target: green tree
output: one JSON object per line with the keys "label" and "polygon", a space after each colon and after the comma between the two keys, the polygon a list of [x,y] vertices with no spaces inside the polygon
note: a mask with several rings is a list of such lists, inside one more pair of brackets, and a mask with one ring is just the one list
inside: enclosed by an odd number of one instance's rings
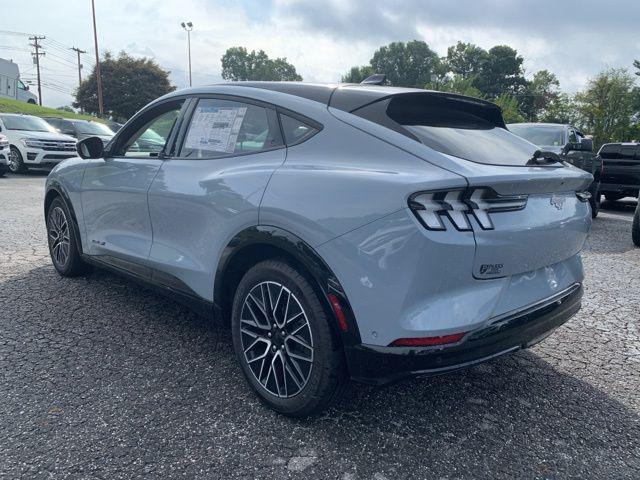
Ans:
{"label": "green tree", "polygon": [[519,105],[517,99],[512,95],[507,94],[503,93],[493,100],[501,109],[502,113],[505,123],[516,123],[523,122],[524,118],[519,111]]}
{"label": "green tree", "polygon": [[637,131],[634,124],[634,106],[635,102],[634,93],[634,77],[624,68],[605,70],[589,81],[585,91],[576,94],[577,109],[581,119],[582,127],[593,134],[596,148],[607,142],[630,140]]}
{"label": "green tree", "polygon": [[[168,76],[169,72],[162,69],[154,60],[147,58],[135,58],[122,51],[116,58],[107,51],[100,63],[103,97],[104,112],[115,119],[126,120],[151,101],[176,89],[170,83]],[[99,113],[98,104],[95,66],[93,71],[80,85],[76,91],[76,100],[73,104],[74,108],[79,108],[88,113],[95,114]]]}
{"label": "green tree", "polygon": [[395,86],[422,86],[431,81],[431,74],[438,75],[444,73],[442,65],[437,54],[423,41],[414,40],[409,42],[394,42],[386,46],[383,46],[376,50],[370,62],[373,72],[386,74],[388,82]]}
{"label": "green tree", "polygon": [[222,67],[222,78],[226,80],[237,81],[301,81],[302,77],[297,73],[295,67],[284,58],[270,59],[266,53],[262,50],[257,51],[253,50],[249,53],[244,47],[229,47],[221,59]]}
{"label": "green tree", "polygon": [[540,70],[534,74],[532,81],[527,83],[523,93],[520,98],[520,107],[528,121],[534,121],[547,116],[547,110],[557,107],[551,104],[557,103],[560,93],[560,83],[555,75],[547,70]]}
{"label": "green tree", "polygon": [[523,57],[517,54],[517,50],[505,45],[499,45],[490,49],[482,65],[480,73],[476,78],[475,86],[490,98],[496,98],[503,94],[509,94],[514,95],[522,92],[527,83],[523,75],[522,62],[523,64]]}
{"label": "green tree", "polygon": [[465,78],[461,75],[456,74],[452,75],[449,75],[441,82],[430,83],[425,85],[425,88],[435,90],[455,93],[478,98],[484,98],[484,94],[474,86],[475,77],[473,76]]}
{"label": "green tree", "polygon": [[459,41],[455,46],[450,46],[447,51],[446,62],[446,68],[455,75],[458,75],[465,79],[476,76],[480,73],[483,66],[487,60],[488,55],[487,51],[471,43],[464,43]]}
{"label": "green tree", "polygon": [[374,74],[373,68],[369,65],[359,66],[355,66],[350,69],[348,73],[342,76],[341,81],[344,83],[359,83],[368,77]]}
{"label": "green tree", "polygon": [[637,70],[635,73],[635,75],[640,76],[640,60],[634,60],[633,65]]}

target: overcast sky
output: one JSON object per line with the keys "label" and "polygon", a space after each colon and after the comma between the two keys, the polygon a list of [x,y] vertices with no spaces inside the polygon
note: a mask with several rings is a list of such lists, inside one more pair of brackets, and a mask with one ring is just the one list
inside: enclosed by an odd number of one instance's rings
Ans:
{"label": "overcast sky", "polygon": [[[154,57],[164,69],[171,70],[171,81],[180,88],[188,85],[186,35],[180,26],[181,21],[193,21],[192,54],[195,85],[220,82],[220,57],[229,46],[244,46],[249,49],[264,49],[270,57],[286,56],[306,81],[334,82],[353,65],[366,64],[377,47],[392,41],[424,40],[442,57],[448,46],[460,41],[475,43],[487,49],[497,44],[509,44],[524,56],[527,76],[540,69],[548,69],[557,74],[563,89],[573,92],[584,87],[588,78],[608,67],[631,67],[634,58],[640,58],[640,0],[589,0],[577,1],[555,0],[405,0],[237,0],[95,0],[100,51],[109,50],[115,53],[124,50],[133,55]],[[86,73],[92,65],[93,45],[90,0],[31,1],[0,0],[0,58],[12,58],[20,64],[24,77],[30,81],[35,76],[26,36],[7,32],[35,33],[46,36],[42,76],[47,86],[43,91],[43,102],[49,106],[69,105],[72,100],[71,92],[78,85],[74,53],[68,49],[75,45],[89,52],[83,59]]]}

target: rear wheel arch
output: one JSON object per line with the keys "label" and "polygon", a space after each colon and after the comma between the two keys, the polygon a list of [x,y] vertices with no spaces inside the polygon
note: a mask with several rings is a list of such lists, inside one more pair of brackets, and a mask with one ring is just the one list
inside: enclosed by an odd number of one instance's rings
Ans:
{"label": "rear wheel arch", "polygon": [[[322,302],[328,316],[334,320],[332,327],[344,345],[358,344],[361,340],[357,324],[352,310],[343,288],[335,275],[317,252],[305,242],[294,234],[280,228],[268,226],[256,226],[241,231],[230,241],[223,251],[216,270],[214,284],[214,303],[217,315],[226,321],[230,318],[234,293],[244,274],[253,266],[262,261],[270,259],[282,259],[298,270],[311,284]],[[338,320],[329,300],[329,295],[334,295],[338,300],[347,324],[347,332],[339,328]]]}

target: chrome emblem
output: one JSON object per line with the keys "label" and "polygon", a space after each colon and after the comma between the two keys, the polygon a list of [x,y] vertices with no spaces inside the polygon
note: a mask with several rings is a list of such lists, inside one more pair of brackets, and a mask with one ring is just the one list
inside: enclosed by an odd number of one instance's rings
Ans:
{"label": "chrome emblem", "polygon": [[554,206],[557,210],[561,210],[563,208],[566,198],[563,196],[558,195],[554,194],[550,199],[550,204]]}

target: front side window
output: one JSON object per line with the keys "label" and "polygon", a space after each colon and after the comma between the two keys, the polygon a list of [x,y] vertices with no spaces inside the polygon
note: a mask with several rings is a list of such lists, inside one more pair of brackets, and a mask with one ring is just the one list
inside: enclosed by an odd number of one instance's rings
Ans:
{"label": "front side window", "polygon": [[78,132],[82,134],[95,135],[107,135],[111,136],[115,134],[109,127],[104,124],[96,122],[83,121],[74,122],[75,127],[77,128]]}
{"label": "front side window", "polygon": [[259,152],[271,149],[281,145],[280,134],[273,120],[274,111],[260,106],[235,101],[216,99],[200,99],[195,109],[188,127],[180,154],[184,158],[213,158],[225,156]]}
{"label": "front side window", "polygon": [[163,112],[153,116],[126,141],[123,146],[120,154],[129,157],[136,157],[140,158],[153,157],[158,157],[160,153],[164,150],[170,135],[180,114],[183,102],[181,101],[162,108]]}
{"label": "front side window", "polygon": [[571,143],[578,143],[578,138],[576,134],[575,130],[571,129],[570,131],[569,129],[568,142]]}

